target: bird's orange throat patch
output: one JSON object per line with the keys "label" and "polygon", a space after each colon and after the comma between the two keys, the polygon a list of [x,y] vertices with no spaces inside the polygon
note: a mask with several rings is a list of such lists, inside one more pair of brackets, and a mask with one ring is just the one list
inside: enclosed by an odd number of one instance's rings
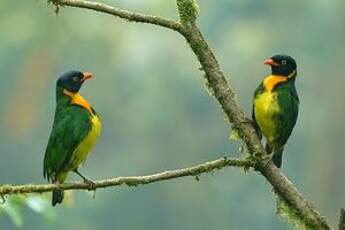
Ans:
{"label": "bird's orange throat patch", "polygon": [[274,75],[270,75],[265,78],[263,82],[263,84],[265,91],[272,92],[273,89],[279,84],[287,81],[291,78],[295,76],[296,76],[297,72],[298,71],[294,70],[288,76]]}
{"label": "bird's orange throat patch", "polygon": [[266,91],[270,92],[279,84],[283,82],[286,82],[289,78],[286,76],[273,75],[269,75],[269,76],[265,78],[263,84]]}
{"label": "bird's orange throat patch", "polygon": [[90,104],[78,93],[73,93],[65,89],[64,89],[63,93],[67,96],[71,98],[71,104],[76,105],[78,105],[82,107],[90,112],[90,114],[94,114],[93,110],[92,109]]}

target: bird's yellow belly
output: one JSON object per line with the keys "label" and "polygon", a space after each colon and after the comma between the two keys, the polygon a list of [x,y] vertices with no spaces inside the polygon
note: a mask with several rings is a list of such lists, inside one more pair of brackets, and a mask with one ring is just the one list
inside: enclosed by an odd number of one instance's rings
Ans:
{"label": "bird's yellow belly", "polygon": [[92,126],[91,130],[87,136],[85,138],[79,145],[73,153],[73,155],[69,166],[70,170],[74,170],[75,169],[86,160],[87,157],[90,152],[94,147],[100,134],[101,130],[101,123],[97,115],[93,115],[92,119],[91,120]]}
{"label": "bird's yellow belly", "polygon": [[261,131],[266,138],[269,142],[273,142],[276,138],[277,132],[277,128],[274,116],[280,112],[280,109],[277,98],[277,93],[275,92],[265,92],[260,95],[257,96],[254,101],[254,109],[256,122],[257,122],[259,126]]}

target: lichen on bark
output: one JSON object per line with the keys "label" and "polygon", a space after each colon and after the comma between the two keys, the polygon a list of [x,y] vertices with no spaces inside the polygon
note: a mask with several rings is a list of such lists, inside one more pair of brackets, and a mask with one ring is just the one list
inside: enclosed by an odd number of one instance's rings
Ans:
{"label": "lichen on bark", "polygon": [[190,23],[194,23],[198,16],[199,8],[197,3],[196,0],[177,0],[177,4],[178,10],[180,17],[180,19],[183,24]]}

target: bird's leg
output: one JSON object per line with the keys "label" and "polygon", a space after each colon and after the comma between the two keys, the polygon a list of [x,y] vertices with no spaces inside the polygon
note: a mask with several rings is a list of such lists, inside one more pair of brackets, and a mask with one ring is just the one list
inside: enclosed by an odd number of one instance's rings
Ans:
{"label": "bird's leg", "polygon": [[78,170],[79,169],[75,169],[74,172],[80,176],[83,180],[83,181],[89,185],[91,189],[94,189],[96,184],[91,180],[82,175]]}
{"label": "bird's leg", "polygon": [[240,123],[247,124],[249,124],[254,125],[255,123],[255,121],[250,118],[246,117],[245,116],[244,120],[240,121]]}
{"label": "bird's leg", "polygon": [[58,188],[59,190],[60,186],[60,182],[57,180],[54,182],[55,184]]}

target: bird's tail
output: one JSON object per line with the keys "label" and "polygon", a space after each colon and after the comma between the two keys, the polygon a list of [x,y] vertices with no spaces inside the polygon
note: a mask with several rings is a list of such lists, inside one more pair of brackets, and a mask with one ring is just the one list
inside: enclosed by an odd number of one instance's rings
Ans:
{"label": "bird's tail", "polygon": [[267,154],[271,154],[273,149],[272,148],[268,143],[267,144],[266,142],[265,149],[267,153]]}
{"label": "bird's tail", "polygon": [[280,168],[281,168],[282,162],[282,158],[284,147],[280,147],[280,148],[274,150],[272,160],[277,167]]}
{"label": "bird's tail", "polygon": [[58,190],[60,189],[53,191],[52,196],[52,206],[54,206],[59,203],[62,203],[64,196],[64,191],[62,190]]}
{"label": "bird's tail", "polygon": [[273,148],[269,145],[266,143],[265,149],[268,154],[271,154],[273,152],[272,160],[275,165],[279,168],[281,168],[282,162],[282,156],[284,148],[284,146],[283,146],[279,148]]}

